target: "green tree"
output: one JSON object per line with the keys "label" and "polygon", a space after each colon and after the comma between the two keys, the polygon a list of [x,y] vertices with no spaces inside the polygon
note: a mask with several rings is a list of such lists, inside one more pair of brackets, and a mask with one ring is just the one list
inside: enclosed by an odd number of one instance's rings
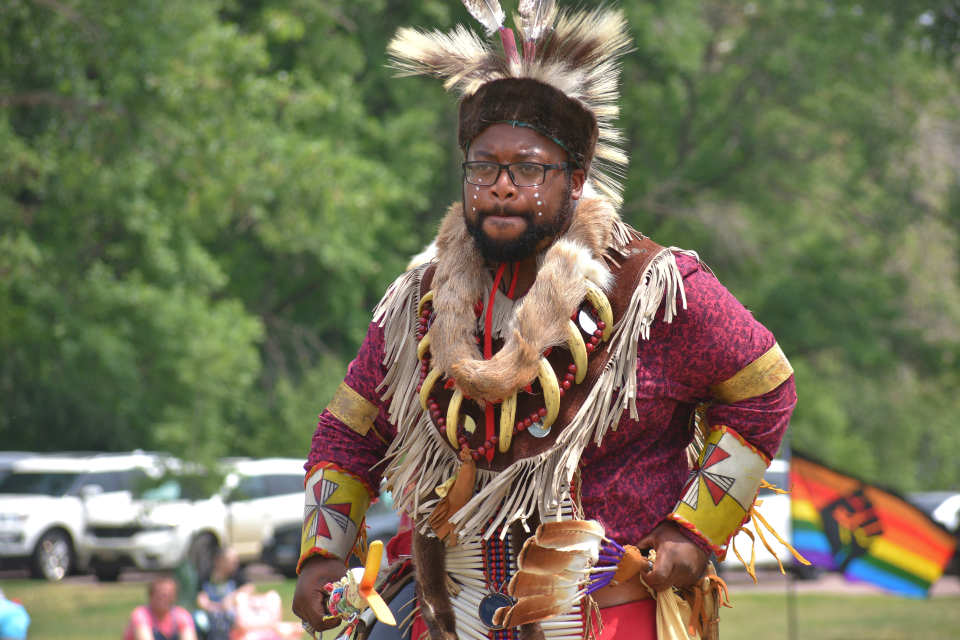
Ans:
{"label": "green tree", "polygon": [[[365,62],[342,3],[293,2],[255,9],[217,2],[38,2],[15,0],[0,7],[0,346],[0,436],[5,446],[38,449],[160,447],[199,457],[255,450],[266,442],[275,451],[302,451],[312,428],[306,423],[299,442],[279,442],[263,436],[282,418],[275,404],[278,380],[310,382],[321,359],[331,379],[341,374],[343,359],[362,335],[372,301],[418,243],[404,211],[422,212],[428,203],[420,192],[438,149],[428,134],[434,116],[413,112],[374,118],[366,112],[362,87],[354,83]],[[352,11],[377,8],[377,3],[349,3]]]}
{"label": "green tree", "polygon": [[960,455],[950,422],[960,325],[956,225],[947,222],[956,176],[956,81],[924,42],[928,35],[923,4],[779,1],[759,3],[689,2],[632,4],[630,11],[638,49],[625,66],[622,103],[632,105],[624,119],[633,160],[624,215],[656,240],[698,249],[728,287],[773,331],[797,369],[799,403],[790,429],[794,444],[840,467],[901,489],[960,486],[960,475],[951,460]]}
{"label": "green tree", "polygon": [[[305,453],[314,423],[364,336],[373,305],[413,252],[431,239],[443,210],[460,195],[454,101],[430,78],[392,79],[383,48],[399,25],[446,29],[471,19],[456,0],[176,0],[166,3],[71,0],[7,0],[0,8],[0,436],[1,446],[40,449],[157,447],[188,455]],[[794,444],[841,468],[902,489],[960,487],[960,438],[952,426],[960,368],[960,196],[958,151],[955,2],[816,0],[736,2],[729,0],[623,1],[637,48],[624,62],[620,121],[631,157],[623,217],[659,242],[698,250],[724,283],[774,332],[796,368],[800,400],[791,429]]]}

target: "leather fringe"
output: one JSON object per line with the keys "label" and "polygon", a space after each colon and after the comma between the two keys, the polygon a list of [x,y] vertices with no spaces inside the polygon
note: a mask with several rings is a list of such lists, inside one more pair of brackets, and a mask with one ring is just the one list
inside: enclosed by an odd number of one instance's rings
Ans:
{"label": "leather fringe", "polygon": [[[477,492],[467,504],[449,518],[460,540],[476,536],[491,518],[493,522],[484,535],[489,538],[499,525],[519,521],[524,525],[536,513],[555,513],[559,504],[571,498],[571,483],[582,453],[591,440],[599,446],[608,429],[614,429],[628,407],[632,418],[637,419],[635,361],[639,341],[648,339],[660,302],[667,300],[664,321],[671,322],[677,311],[677,296],[685,309],[686,303],[681,276],[674,257],[675,253],[697,254],[672,248],[663,250],[651,260],[620,322],[613,329],[608,363],[581,408],[548,451],[516,462],[500,473],[477,470]],[[416,309],[419,302],[420,281],[426,264],[400,276],[374,311],[374,319],[384,327],[386,343],[384,364],[389,368],[380,389],[384,400],[390,400],[389,413],[399,432],[388,452],[384,475],[400,504],[422,528],[437,502],[434,489],[454,475],[460,460],[420,407],[416,387],[420,365],[416,355]],[[611,219],[600,216],[597,222],[607,230],[595,231],[592,237],[602,237],[615,252],[636,232],[615,217]],[[502,333],[509,309],[505,309],[497,325]],[[471,331],[476,321],[470,303]]]}

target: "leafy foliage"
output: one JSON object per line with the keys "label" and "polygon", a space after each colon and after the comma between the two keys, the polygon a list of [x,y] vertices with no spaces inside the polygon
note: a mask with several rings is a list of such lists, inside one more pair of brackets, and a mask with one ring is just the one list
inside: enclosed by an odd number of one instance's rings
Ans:
{"label": "leafy foliage", "polygon": [[[412,253],[429,240],[445,207],[459,196],[454,101],[429,79],[391,79],[383,49],[398,25],[446,28],[470,18],[453,0],[387,2],[380,0],[172,0],[161,5],[140,0],[7,0],[0,9],[0,439],[4,447],[47,450],[161,448],[196,459],[225,454],[304,454],[314,422],[364,335],[372,306]],[[952,426],[960,368],[960,194],[958,156],[955,2],[652,0],[624,2],[637,48],[624,63],[621,122],[632,158],[623,216],[659,242],[697,249],[722,280],[776,335],[796,368],[800,401],[791,430],[794,442],[837,467],[905,489],[960,487],[960,439]]]}

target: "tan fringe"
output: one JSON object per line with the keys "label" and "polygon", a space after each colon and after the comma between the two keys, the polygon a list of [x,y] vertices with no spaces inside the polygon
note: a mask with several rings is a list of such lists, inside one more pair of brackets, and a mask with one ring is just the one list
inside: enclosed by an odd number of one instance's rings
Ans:
{"label": "tan fringe", "polygon": [[621,254],[623,249],[627,245],[628,245],[636,232],[628,225],[617,219],[612,226],[611,248]]}
{"label": "tan fringe", "polygon": [[608,399],[615,390],[619,391],[615,403],[602,403],[603,411],[599,414],[594,440],[598,447],[608,428],[616,429],[624,409],[629,406],[631,419],[637,420],[635,360],[640,339],[648,340],[653,322],[661,302],[666,300],[664,322],[671,323],[677,312],[677,294],[681,298],[682,308],[686,309],[686,299],[681,276],[675,258],[675,253],[688,253],[696,257],[694,252],[684,252],[672,247],[660,251],[650,262],[620,322],[615,326],[609,349],[610,358],[594,392],[602,386],[601,393]]}
{"label": "tan fringe", "polygon": [[407,272],[394,282],[374,310],[373,320],[385,329],[384,363],[388,371],[377,390],[387,389],[381,397],[382,401],[391,400],[388,412],[391,420],[398,428],[416,418],[416,412],[421,411],[415,390],[419,379],[419,362],[416,356],[417,309],[420,296],[420,282],[427,263]]}
{"label": "tan fringe", "polygon": [[[511,300],[506,294],[498,290],[495,298],[494,305],[492,323],[492,339],[506,338],[510,329],[510,322],[514,315],[515,307],[518,303],[518,301]],[[477,320],[477,330],[479,336],[484,330],[485,314],[482,313]],[[489,301],[490,291],[488,286],[483,298],[485,304]]]}

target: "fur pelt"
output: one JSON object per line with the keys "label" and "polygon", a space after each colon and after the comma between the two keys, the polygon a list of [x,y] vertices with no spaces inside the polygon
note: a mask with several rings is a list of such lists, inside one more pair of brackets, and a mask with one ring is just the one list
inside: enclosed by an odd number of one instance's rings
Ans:
{"label": "fur pelt", "polygon": [[496,401],[507,397],[533,381],[537,377],[539,356],[547,349],[565,343],[568,320],[583,299],[586,291],[584,277],[599,280],[598,285],[609,288],[612,277],[601,257],[611,242],[614,229],[620,218],[605,199],[580,200],[568,232],[546,250],[536,280],[528,293],[517,306],[503,348],[488,361],[484,361],[475,341],[476,321],[474,306],[477,300],[486,300],[492,286],[492,279],[466,228],[461,205],[453,205],[442,222],[437,241],[437,269],[433,284],[436,319],[430,330],[432,366],[442,370],[446,378],[453,378],[466,396],[477,400]]}
{"label": "fur pelt", "polygon": [[525,124],[544,136],[559,142],[573,157],[577,163],[588,175],[599,134],[597,119],[583,103],[569,98],[560,90],[548,84],[529,78],[506,78],[484,84],[474,93],[461,100],[459,115],[458,145],[465,150],[472,139],[493,124],[501,122],[516,122]]}
{"label": "fur pelt", "polygon": [[417,574],[416,594],[420,607],[420,613],[432,640],[457,640],[456,623],[454,610],[447,590],[444,543],[436,537],[429,537],[415,529],[413,533],[413,561]]}

